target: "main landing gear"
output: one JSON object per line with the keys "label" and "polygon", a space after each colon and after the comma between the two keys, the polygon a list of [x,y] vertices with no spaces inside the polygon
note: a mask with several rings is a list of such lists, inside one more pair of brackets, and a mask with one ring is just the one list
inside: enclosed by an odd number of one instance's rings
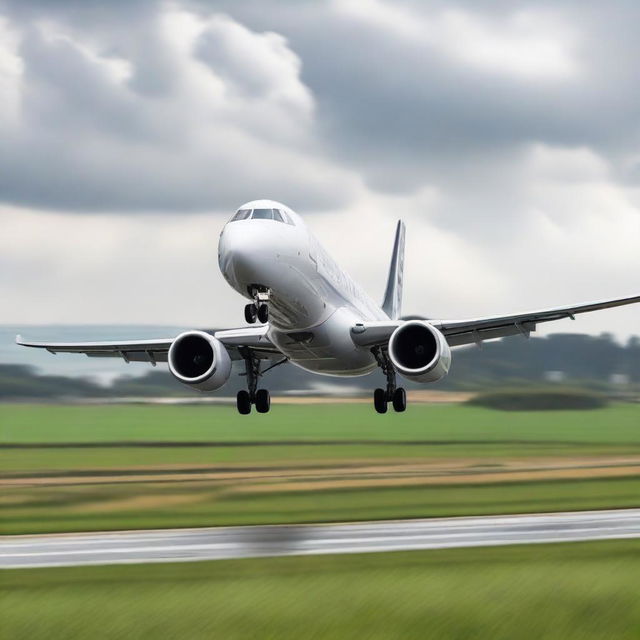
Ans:
{"label": "main landing gear", "polygon": [[269,318],[269,312],[268,303],[270,295],[270,291],[268,288],[260,286],[261,287],[251,287],[250,292],[255,302],[246,305],[244,311],[245,319],[248,324],[252,324],[256,322],[256,320],[263,324],[267,323]]}
{"label": "main landing gear", "polygon": [[383,414],[387,412],[388,404],[390,401],[393,407],[396,412],[404,412],[406,409],[406,393],[404,388],[400,387],[396,387],[396,372],[385,351],[380,347],[375,347],[372,350],[378,364],[382,370],[386,377],[387,381],[386,389],[378,388],[374,390],[374,407],[378,413]]}
{"label": "main landing gear", "polygon": [[237,408],[239,413],[245,415],[249,414],[254,404],[258,413],[267,413],[270,409],[270,392],[266,389],[257,389],[258,379],[267,371],[286,362],[288,359],[284,358],[261,372],[261,362],[249,348],[241,348],[239,350],[245,362],[245,375],[247,379],[247,384],[248,390],[240,390],[237,394]]}

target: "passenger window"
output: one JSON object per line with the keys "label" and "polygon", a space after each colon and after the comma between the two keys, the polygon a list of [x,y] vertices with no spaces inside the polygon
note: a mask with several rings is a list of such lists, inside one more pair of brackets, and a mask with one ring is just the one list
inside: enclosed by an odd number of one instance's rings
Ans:
{"label": "passenger window", "polygon": [[242,210],[238,210],[231,220],[231,222],[241,220],[243,220],[248,219],[251,213],[251,209],[240,209]]}
{"label": "passenger window", "polygon": [[253,212],[252,219],[265,219],[269,220],[273,219],[273,209],[254,209]]}

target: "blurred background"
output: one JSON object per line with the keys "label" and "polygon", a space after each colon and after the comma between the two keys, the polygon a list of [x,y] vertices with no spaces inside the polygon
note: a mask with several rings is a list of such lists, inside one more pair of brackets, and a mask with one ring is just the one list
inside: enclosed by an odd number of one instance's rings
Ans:
{"label": "blurred background", "polygon": [[[620,342],[610,333],[604,332],[598,335],[559,333],[529,339],[515,338],[485,343],[481,348],[474,346],[454,351],[454,364],[448,376],[435,384],[423,385],[403,380],[404,385],[414,392],[422,390],[424,399],[435,398],[446,392],[475,392],[504,387],[538,387],[563,385],[601,392],[611,398],[635,402],[640,401],[640,337],[632,335]],[[150,402],[174,399],[186,402],[235,402],[235,393],[245,386],[243,362],[234,363],[234,372],[226,386],[214,393],[202,394],[178,382],[169,372],[165,362],[153,368],[147,363],[124,363],[121,359],[88,358],[82,355],[58,354],[54,356],[42,351],[16,346],[14,340],[20,326],[0,326],[0,397],[5,401],[95,401],[101,399]],[[265,374],[264,384],[280,396],[323,397],[369,397],[375,387],[384,384],[382,372],[362,377],[345,379],[314,375],[287,363]],[[46,341],[93,341],[108,337],[112,339],[173,337],[192,327],[107,325],[29,326],[30,333]]]}
{"label": "blurred background", "polygon": [[[431,317],[474,317],[636,294],[640,269],[640,139],[637,66],[640,7],[636,2],[515,2],[349,0],[314,2],[196,0],[111,2],[0,0],[0,532],[16,534],[418,518],[640,507],[640,312],[635,305],[550,324],[528,340],[518,337],[454,351],[450,376],[429,387],[406,384],[411,402],[406,414],[375,414],[371,396],[382,376],[348,379],[322,378],[285,364],[266,374],[275,400],[270,414],[238,416],[232,400],[245,379],[236,375],[216,394],[201,395],[175,382],[164,366],[42,353],[15,346],[15,333],[28,339],[69,341],[171,337],[185,329],[240,326],[244,302],[226,285],[217,268],[217,235],[238,205],[255,198],[276,198],[299,212],[332,256],[376,299],[382,297],[396,219],[407,222],[404,313]],[[391,638],[636,638],[640,627],[640,546],[631,539],[605,542],[169,564],[4,571],[0,583],[0,634],[9,638],[164,637]]]}

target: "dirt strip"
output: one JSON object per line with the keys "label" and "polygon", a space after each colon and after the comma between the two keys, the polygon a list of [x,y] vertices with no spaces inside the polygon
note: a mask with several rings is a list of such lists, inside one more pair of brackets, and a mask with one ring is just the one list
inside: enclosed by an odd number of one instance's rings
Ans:
{"label": "dirt strip", "polygon": [[7,477],[0,479],[0,487],[68,486],[129,483],[206,482],[211,485],[232,486],[234,490],[251,492],[308,491],[352,488],[446,484],[465,484],[607,477],[640,476],[640,456],[498,459],[479,462],[478,458],[468,458],[441,460],[437,459],[418,462],[414,459],[395,459],[387,461],[337,461],[332,465],[314,465],[289,463],[283,467],[271,466],[246,468],[227,465],[219,469],[210,466],[154,467],[130,469],[103,470],[93,473],[89,470],[62,475],[58,473],[47,476],[37,475],[30,477]]}
{"label": "dirt strip", "polygon": [[435,485],[454,485],[491,484],[511,482],[530,482],[546,480],[564,480],[640,476],[640,464],[631,466],[593,467],[558,469],[531,469],[519,472],[508,472],[465,474],[424,477],[404,477],[400,478],[382,477],[367,479],[363,478],[344,480],[327,480],[315,482],[301,482],[245,484],[235,487],[235,491],[250,493],[322,491],[342,489],[384,488]]}

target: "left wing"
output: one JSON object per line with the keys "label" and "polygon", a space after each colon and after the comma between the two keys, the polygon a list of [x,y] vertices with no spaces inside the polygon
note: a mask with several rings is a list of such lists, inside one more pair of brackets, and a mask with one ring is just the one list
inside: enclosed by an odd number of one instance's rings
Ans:
{"label": "left wing", "polygon": [[[19,334],[16,338],[16,344],[24,346],[45,349],[51,353],[77,353],[84,354],[90,357],[121,357],[127,362],[136,361],[149,362],[155,366],[156,362],[166,362],[169,350],[174,338],[167,338],[152,340],[81,342],[66,343],[25,341]],[[268,326],[264,326],[222,330],[205,330],[223,343],[227,349],[232,360],[242,359],[239,349],[248,348],[259,358],[270,358],[280,353],[267,336]]]}
{"label": "left wing", "polygon": [[[574,319],[577,314],[621,306],[640,302],[640,295],[628,297],[515,314],[458,320],[428,320],[428,322],[443,333],[451,347],[474,343],[479,344],[485,340],[521,334],[527,336],[536,329],[536,324],[568,318]],[[386,344],[391,334],[403,321],[388,321],[357,324],[351,331],[355,343],[364,346],[372,346]]]}

